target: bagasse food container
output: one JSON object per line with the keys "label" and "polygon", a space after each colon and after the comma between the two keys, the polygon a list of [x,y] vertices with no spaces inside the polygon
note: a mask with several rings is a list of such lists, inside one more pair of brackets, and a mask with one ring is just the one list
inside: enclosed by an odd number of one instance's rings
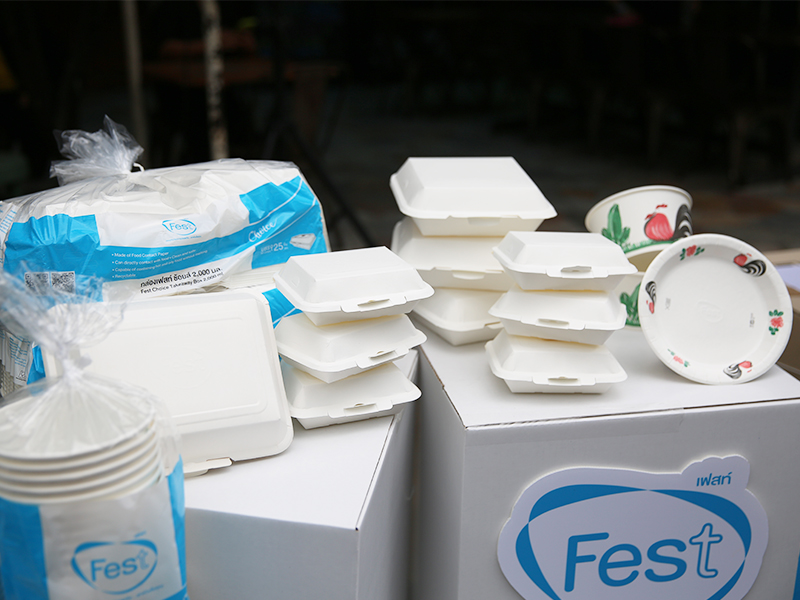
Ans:
{"label": "bagasse food container", "polygon": [[454,346],[490,340],[501,330],[500,320],[489,314],[489,308],[502,296],[503,292],[479,290],[440,288],[435,291],[433,296],[418,303],[411,315],[412,319],[427,327]]}
{"label": "bagasse food container", "polygon": [[611,352],[604,346],[582,344],[511,335],[502,330],[492,341],[487,342],[486,349],[490,367],[494,375],[504,380],[511,392],[516,393],[604,393],[614,384],[625,380],[627,375]]}
{"label": "bagasse food container", "polygon": [[[243,290],[167,297],[132,302],[125,307],[122,322],[99,343],[76,349],[91,361],[86,371],[142,386],[165,402],[181,435],[183,459],[186,473],[207,470],[208,466],[278,454],[288,447],[294,435],[282,380],[269,306],[260,295]],[[43,348],[43,360],[47,376],[61,375],[61,364]]]}
{"label": "bagasse food container", "polygon": [[423,343],[426,338],[424,333],[416,329],[407,315],[400,315],[320,326],[314,325],[303,313],[283,318],[275,330],[278,351],[284,361],[323,381],[330,383],[395,360],[408,353],[410,349]]}
{"label": "bagasse food container", "polygon": [[637,272],[636,267],[629,262],[621,248],[616,244],[599,234],[570,232],[509,232],[492,252],[503,267],[523,290],[579,290],[612,291],[626,275]]}
{"label": "bagasse food container", "polygon": [[415,268],[424,281],[435,288],[478,289],[482,290],[507,291],[514,282],[491,252],[503,239],[498,237],[465,237],[423,236],[412,220],[406,216],[395,225],[391,244],[392,250]]}
{"label": "bagasse food container", "polygon": [[510,230],[535,230],[546,219],[556,216],[556,211],[513,157],[437,157],[423,158],[413,157],[407,159],[398,171],[390,177],[390,186],[401,212],[412,218],[424,235],[443,236],[502,236]]}
{"label": "bagasse food container", "polygon": [[302,311],[316,325],[321,325],[407,313],[411,311],[418,301],[433,295],[434,289],[423,280],[413,267],[386,247],[373,247],[351,250],[290,257],[274,278],[277,289],[296,307]]}
{"label": "bagasse food container", "polygon": [[489,314],[499,319],[507,332],[513,335],[538,337],[545,339],[596,345],[603,344],[616,331],[624,327],[626,319],[626,307],[610,293],[594,291],[526,291],[516,286],[500,297],[489,310]]}
{"label": "bagasse food container", "polygon": [[332,383],[326,383],[282,361],[281,368],[292,417],[296,418],[304,428],[308,429],[394,414],[399,409],[399,405],[416,400],[421,395],[420,391],[395,364],[391,362]]}

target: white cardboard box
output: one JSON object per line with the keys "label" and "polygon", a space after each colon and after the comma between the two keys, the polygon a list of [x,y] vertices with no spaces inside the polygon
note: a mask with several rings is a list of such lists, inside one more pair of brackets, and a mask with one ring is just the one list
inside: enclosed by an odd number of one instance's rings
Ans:
{"label": "white cardboard box", "polygon": [[415,403],[410,403],[396,415],[308,430],[295,423],[294,441],[284,454],[240,463],[186,480],[186,534],[188,590],[192,600],[248,599],[405,600],[408,588],[413,441]]}
{"label": "white cardboard box", "polygon": [[[419,436],[417,511],[415,515],[412,596],[415,600],[518,600],[521,596],[503,575],[498,559],[498,539],[523,491],[546,475],[576,467],[631,470],[660,474],[679,474],[688,466],[709,457],[743,456],[749,463],[749,489],[767,514],[769,538],[759,573],[746,599],[798,598],[795,585],[800,549],[800,480],[798,424],[800,420],[800,382],[776,366],[758,379],[742,385],[710,386],[691,382],[668,370],[648,348],[639,331],[619,331],[606,343],[628,374],[628,379],[601,395],[512,394],[502,380],[491,375],[482,344],[453,347],[432,333],[423,347],[418,384],[423,392],[418,408]],[[573,591],[565,593],[566,583],[562,578],[556,598],[633,598],[621,586],[588,596]],[[577,573],[597,575],[599,553],[591,556],[588,542],[578,549]],[[672,597],[694,600],[691,590]],[[631,569],[620,568],[616,573],[632,573]],[[548,599],[544,593],[530,597]],[[642,565],[639,582],[645,581]]]}

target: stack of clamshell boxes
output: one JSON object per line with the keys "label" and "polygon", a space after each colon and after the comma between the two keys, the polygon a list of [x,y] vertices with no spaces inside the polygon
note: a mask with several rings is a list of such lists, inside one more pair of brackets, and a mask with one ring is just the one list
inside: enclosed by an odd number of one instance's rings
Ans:
{"label": "stack of clamshell boxes", "polygon": [[499,319],[489,314],[489,309],[513,285],[513,281],[493,255],[493,250],[510,231],[535,231],[544,220],[556,216],[556,211],[520,165],[512,157],[411,157],[390,177],[390,186],[400,210],[406,217],[395,225],[391,244],[392,250],[414,267],[425,281],[435,289],[434,296],[419,302],[411,316],[454,346],[489,340],[495,337],[502,328]]}
{"label": "stack of clamshell boxes", "polygon": [[301,312],[282,318],[275,331],[283,378],[291,415],[306,429],[393,414],[403,404],[419,397],[421,392],[394,363],[426,339],[425,334],[415,328],[407,315],[421,299],[430,297],[434,291],[409,264],[384,246],[291,257],[275,276],[276,287]]}
{"label": "stack of clamshell boxes", "polygon": [[494,250],[494,255],[516,284],[490,308],[490,314],[501,321],[503,330],[485,346],[492,373],[505,381],[512,393],[602,393],[628,376],[604,344],[611,335],[625,325],[626,309],[612,293],[624,276],[636,271],[619,246],[599,234],[562,232],[510,232]]}

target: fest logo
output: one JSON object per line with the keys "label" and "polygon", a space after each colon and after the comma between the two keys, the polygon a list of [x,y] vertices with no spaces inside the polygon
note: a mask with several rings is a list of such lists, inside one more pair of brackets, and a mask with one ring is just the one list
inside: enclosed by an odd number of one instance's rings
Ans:
{"label": "fest logo", "polygon": [[767,516],[757,499],[746,489],[750,466],[742,456],[724,458],[709,458],[691,465],[679,474],[661,474],[606,468],[575,468],[552,473],[533,483],[520,497],[501,533],[498,546],[498,557],[503,574],[525,600],[597,600],[602,598],[664,600],[742,600],[758,576],[768,537]]}

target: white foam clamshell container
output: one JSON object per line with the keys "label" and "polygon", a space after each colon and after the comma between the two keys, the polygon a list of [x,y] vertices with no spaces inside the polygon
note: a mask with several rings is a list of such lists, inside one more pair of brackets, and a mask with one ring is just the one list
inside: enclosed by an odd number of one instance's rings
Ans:
{"label": "white foam clamshell container", "polygon": [[433,296],[418,303],[411,315],[412,319],[427,327],[454,346],[458,346],[492,339],[500,330],[502,326],[500,320],[489,314],[489,308],[502,296],[504,292],[447,288],[437,288]]}
{"label": "white foam clamshell container", "polygon": [[503,330],[492,340],[486,343],[486,351],[490,367],[494,375],[504,380],[511,392],[516,393],[604,393],[614,384],[625,380],[627,375],[611,352],[605,346],[546,340],[533,337],[514,336]]}
{"label": "white foam clamshell container", "polygon": [[556,211],[540,190],[513,157],[413,157],[407,159],[398,171],[390,177],[390,186],[401,212],[412,218],[424,235],[443,236],[502,236],[513,230],[535,230],[546,219],[556,216]]}
{"label": "white foam clamshell container", "polygon": [[503,267],[523,290],[582,290],[613,291],[625,276],[637,272],[636,267],[629,262],[621,248],[613,242],[599,234],[578,232],[509,232],[492,252]]}
{"label": "white foam clamshell container", "polygon": [[425,334],[417,329],[406,314],[320,326],[316,326],[303,313],[282,318],[275,330],[278,351],[284,361],[327,383],[331,383],[395,360],[407,354],[410,349],[423,343],[426,339]]}
{"label": "white foam clamshell container", "polygon": [[281,367],[292,416],[306,429],[344,423],[393,414],[397,412],[402,404],[416,400],[422,392],[413,384],[398,366],[391,362],[332,383],[326,383],[282,361]]}
{"label": "white foam clamshell container", "polygon": [[434,294],[433,288],[423,280],[412,266],[386,247],[372,247],[344,251],[297,256],[292,256],[274,277],[276,287],[293,305],[305,313],[315,325],[321,325],[407,313],[411,311],[418,301]]}
{"label": "white foam clamshell container", "polygon": [[625,306],[610,293],[594,291],[525,291],[515,285],[509,292],[503,294],[489,310],[489,314],[499,319],[507,332],[512,335],[536,337],[546,339],[597,345],[604,344],[614,332],[624,327],[627,313]]}
{"label": "white foam clamshell container", "polygon": [[412,220],[406,216],[394,226],[391,249],[416,269],[423,280],[435,288],[477,289],[506,292],[513,284],[513,279],[504,271],[502,266],[492,254],[493,248],[499,244],[503,238],[495,237],[423,236]]}
{"label": "white foam clamshell container", "polygon": [[[103,340],[78,351],[91,360],[88,371],[142,386],[164,401],[176,424],[182,440],[182,455],[187,473],[202,472],[212,467],[229,465],[231,461],[250,459],[278,454],[289,446],[293,438],[293,429],[281,374],[268,303],[259,293],[242,290],[222,293],[206,293],[141,300],[125,306],[122,323]],[[60,364],[43,349],[45,371],[48,376],[60,374]]]}

